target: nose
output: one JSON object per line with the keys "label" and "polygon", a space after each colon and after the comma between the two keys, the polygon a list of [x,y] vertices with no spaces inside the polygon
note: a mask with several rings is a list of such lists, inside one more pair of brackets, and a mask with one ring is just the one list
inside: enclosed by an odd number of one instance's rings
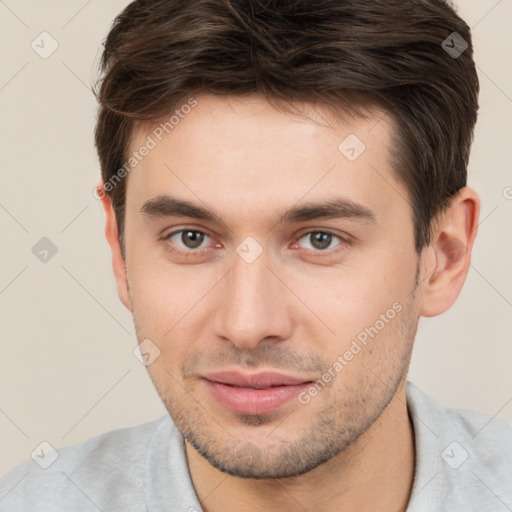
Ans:
{"label": "nose", "polygon": [[219,304],[215,312],[214,327],[216,335],[223,339],[228,340],[242,350],[252,350],[262,342],[269,339],[282,341],[288,339],[291,335],[293,327],[293,317],[290,310],[292,305],[290,292],[284,283],[286,281],[276,269],[271,269],[264,252],[255,261],[248,263],[237,254],[234,254],[234,262],[231,270],[222,281],[222,291],[219,297]]}

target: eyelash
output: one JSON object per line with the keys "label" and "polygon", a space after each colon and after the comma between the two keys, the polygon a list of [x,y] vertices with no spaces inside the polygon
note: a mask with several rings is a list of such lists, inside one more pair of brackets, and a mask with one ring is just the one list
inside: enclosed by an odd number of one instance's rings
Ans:
{"label": "eyelash", "polygon": [[[333,249],[321,251],[322,250],[316,250],[305,249],[312,252],[313,257],[323,257],[334,254],[344,246],[351,243],[349,240],[327,229],[317,229],[305,232],[300,235],[294,245],[304,237],[316,233],[322,233],[339,239],[340,241]],[[184,250],[174,248],[171,250],[187,258],[194,258],[202,256],[208,249]],[[161,239],[164,241],[169,241],[174,235],[188,231],[201,234],[213,239],[207,232],[198,229],[186,228],[181,228],[183,229],[176,230],[166,235]]]}

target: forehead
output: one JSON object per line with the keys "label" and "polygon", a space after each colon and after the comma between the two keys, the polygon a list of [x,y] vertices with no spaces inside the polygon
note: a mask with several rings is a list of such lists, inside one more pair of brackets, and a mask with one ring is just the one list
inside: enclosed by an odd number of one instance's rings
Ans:
{"label": "forehead", "polygon": [[[151,147],[128,175],[127,201],[139,207],[149,198],[167,194],[210,205],[220,213],[233,213],[238,220],[251,217],[251,207],[261,205],[278,210],[302,200],[311,200],[336,193],[361,204],[372,204],[372,210],[384,210],[387,202],[403,186],[396,181],[389,160],[389,152],[393,127],[388,117],[381,112],[367,111],[364,118],[344,115],[335,118],[330,109],[308,105],[298,106],[302,114],[280,111],[260,97],[235,98],[206,95],[189,102],[190,108],[179,110],[156,122],[137,126],[130,145],[128,157],[145,146]],[[394,184],[385,186],[386,180]]]}

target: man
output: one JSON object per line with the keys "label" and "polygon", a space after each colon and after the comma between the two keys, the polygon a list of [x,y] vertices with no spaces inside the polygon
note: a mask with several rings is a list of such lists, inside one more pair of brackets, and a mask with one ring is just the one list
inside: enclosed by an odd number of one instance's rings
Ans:
{"label": "man", "polygon": [[150,377],[169,414],[151,423],[107,433],[79,445],[60,449],[59,459],[45,471],[28,461],[2,478],[0,510],[205,511],[494,511],[512,509],[512,426],[503,420],[440,406],[406,379],[419,317],[443,314],[457,300],[467,274],[478,222],[479,198],[466,184],[466,171],[477,108],[478,85],[468,27],[443,0],[329,0],[315,1],[289,0],[136,0],[118,16],[106,40],[102,61],[96,141],[103,178],[96,191],[106,212],[106,229],[120,299],[133,314],[137,335]]}

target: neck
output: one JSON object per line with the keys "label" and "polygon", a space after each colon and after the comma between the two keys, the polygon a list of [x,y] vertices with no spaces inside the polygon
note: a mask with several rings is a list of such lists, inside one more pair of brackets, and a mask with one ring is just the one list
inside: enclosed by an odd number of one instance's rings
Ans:
{"label": "neck", "polygon": [[345,512],[356,510],[363,512],[382,510],[406,511],[414,478],[415,457],[414,432],[408,415],[404,380],[392,400],[377,421],[353,443],[342,452],[317,468],[297,477],[276,479],[242,479],[225,474],[212,466],[186,441],[186,452],[192,480],[204,512],[233,512],[241,510],[248,512],[261,512],[274,509],[286,512],[300,509]]}

